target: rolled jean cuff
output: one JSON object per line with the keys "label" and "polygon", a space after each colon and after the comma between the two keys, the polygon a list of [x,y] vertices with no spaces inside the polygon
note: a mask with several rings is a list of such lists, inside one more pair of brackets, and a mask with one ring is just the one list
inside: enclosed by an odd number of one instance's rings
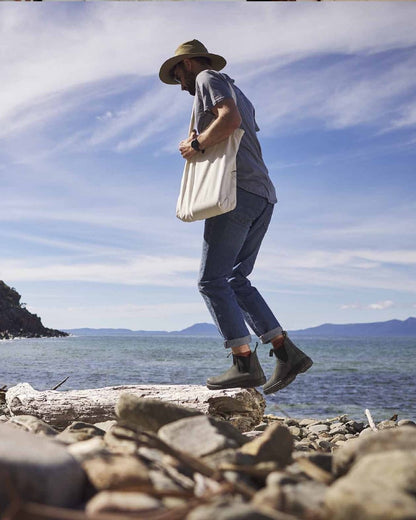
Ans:
{"label": "rolled jean cuff", "polygon": [[251,336],[247,334],[247,336],[239,338],[224,341],[224,347],[227,348],[238,347],[247,344],[249,344],[251,340]]}
{"label": "rolled jean cuff", "polygon": [[279,326],[266,333],[261,336],[260,335],[260,339],[263,344],[270,343],[273,338],[282,334],[283,333],[283,329]]}

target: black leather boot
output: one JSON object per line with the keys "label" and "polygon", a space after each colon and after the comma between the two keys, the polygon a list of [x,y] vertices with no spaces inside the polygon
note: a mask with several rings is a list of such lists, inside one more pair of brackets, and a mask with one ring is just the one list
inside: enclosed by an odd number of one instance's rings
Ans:
{"label": "black leather boot", "polygon": [[283,345],[277,348],[272,348],[270,351],[270,356],[276,356],[276,365],[273,374],[263,387],[264,394],[270,394],[282,389],[290,384],[296,377],[300,373],[306,372],[311,367],[313,363],[312,359],[299,349],[294,344],[288,337],[286,332],[283,331],[284,339]]}
{"label": "black leather boot", "polygon": [[248,356],[240,356],[233,354],[233,366],[221,375],[212,377],[207,380],[207,387],[212,390],[220,389],[237,388],[235,387],[247,388],[259,386],[265,383],[266,379],[256,353],[257,348]]}

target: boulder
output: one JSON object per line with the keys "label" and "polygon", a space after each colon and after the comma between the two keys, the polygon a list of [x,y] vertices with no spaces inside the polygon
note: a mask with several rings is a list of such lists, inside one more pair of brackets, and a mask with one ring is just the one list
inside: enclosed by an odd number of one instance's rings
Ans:
{"label": "boulder", "polygon": [[363,456],[370,454],[395,450],[416,450],[416,428],[409,426],[390,428],[385,430],[372,432],[360,437],[348,440],[339,449],[334,452],[333,463],[333,471],[336,476],[344,475],[353,464]]}
{"label": "boulder", "polygon": [[88,440],[94,437],[103,437],[105,433],[104,431],[94,425],[90,424],[80,421],[75,421],[70,425],[63,431],[57,435],[56,439],[63,443],[67,444],[71,444],[83,441]]}
{"label": "boulder", "polygon": [[246,438],[235,428],[227,422],[219,420],[208,416],[202,415],[200,416],[186,418],[166,425],[159,429],[158,435],[161,439],[174,448],[199,458],[200,457],[222,450],[229,448],[237,448],[241,446],[246,442]]}
{"label": "boulder", "polygon": [[118,418],[128,425],[144,430],[156,432],[163,426],[170,423],[185,418],[203,414],[197,410],[188,408],[158,399],[144,398],[129,393],[125,393],[120,396],[116,406],[116,414]]}
{"label": "boulder", "polygon": [[0,472],[2,484],[0,488],[0,514],[9,502],[7,481],[15,489],[21,499],[49,505],[64,507],[77,507],[83,498],[84,487],[86,480],[84,472],[78,462],[67,451],[65,447],[45,437],[35,435],[18,429],[6,423],[0,425]]}
{"label": "boulder", "polygon": [[102,491],[93,497],[88,503],[86,507],[87,516],[92,516],[101,513],[115,513],[138,514],[152,511],[156,511],[164,507],[161,501],[149,495],[143,493],[135,492],[109,491]]}
{"label": "boulder", "polygon": [[276,423],[271,425],[264,431],[262,435],[249,442],[242,446],[239,452],[252,456],[255,463],[269,461],[275,462],[281,467],[285,467],[290,460],[293,448],[293,438],[288,428],[278,423]]}
{"label": "boulder", "polygon": [[126,486],[132,486],[146,484],[150,483],[148,468],[137,457],[113,454],[107,454],[103,453],[99,455],[83,461],[82,466],[86,473],[90,481],[97,490],[117,489]]}
{"label": "boulder", "polygon": [[416,518],[416,450],[395,450],[366,454],[356,461],[346,476],[339,478],[328,490],[325,497],[325,501],[328,517],[332,520],[408,520]]}
{"label": "boulder", "polygon": [[40,435],[52,437],[57,436],[59,432],[40,419],[29,415],[22,415],[13,417],[9,421],[9,423],[18,427],[28,432]]}

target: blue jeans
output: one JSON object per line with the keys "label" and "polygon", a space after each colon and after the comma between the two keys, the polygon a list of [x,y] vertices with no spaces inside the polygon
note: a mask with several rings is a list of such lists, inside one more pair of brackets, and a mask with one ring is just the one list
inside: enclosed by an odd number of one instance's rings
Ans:
{"label": "blue jeans", "polygon": [[250,342],[251,338],[246,322],[264,344],[270,342],[272,338],[282,333],[282,328],[270,309],[256,288],[252,286],[247,277],[252,271],[263,239],[271,219],[274,206],[264,198],[241,189],[237,189],[237,205],[234,210],[225,214],[210,218],[205,221],[203,252],[198,286],[214,321],[224,339],[224,346],[228,348],[241,346]]}

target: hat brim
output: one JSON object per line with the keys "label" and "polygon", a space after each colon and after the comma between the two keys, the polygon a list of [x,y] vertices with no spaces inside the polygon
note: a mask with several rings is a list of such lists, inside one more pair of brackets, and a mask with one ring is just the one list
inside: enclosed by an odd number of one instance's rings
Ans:
{"label": "hat brim", "polygon": [[159,77],[162,82],[169,84],[176,85],[177,83],[173,76],[172,72],[174,67],[179,63],[185,59],[188,58],[206,57],[206,58],[210,59],[212,69],[218,71],[223,69],[226,64],[226,60],[222,56],[214,54],[208,53],[203,54],[182,54],[171,58],[165,61],[161,67],[159,73]]}

